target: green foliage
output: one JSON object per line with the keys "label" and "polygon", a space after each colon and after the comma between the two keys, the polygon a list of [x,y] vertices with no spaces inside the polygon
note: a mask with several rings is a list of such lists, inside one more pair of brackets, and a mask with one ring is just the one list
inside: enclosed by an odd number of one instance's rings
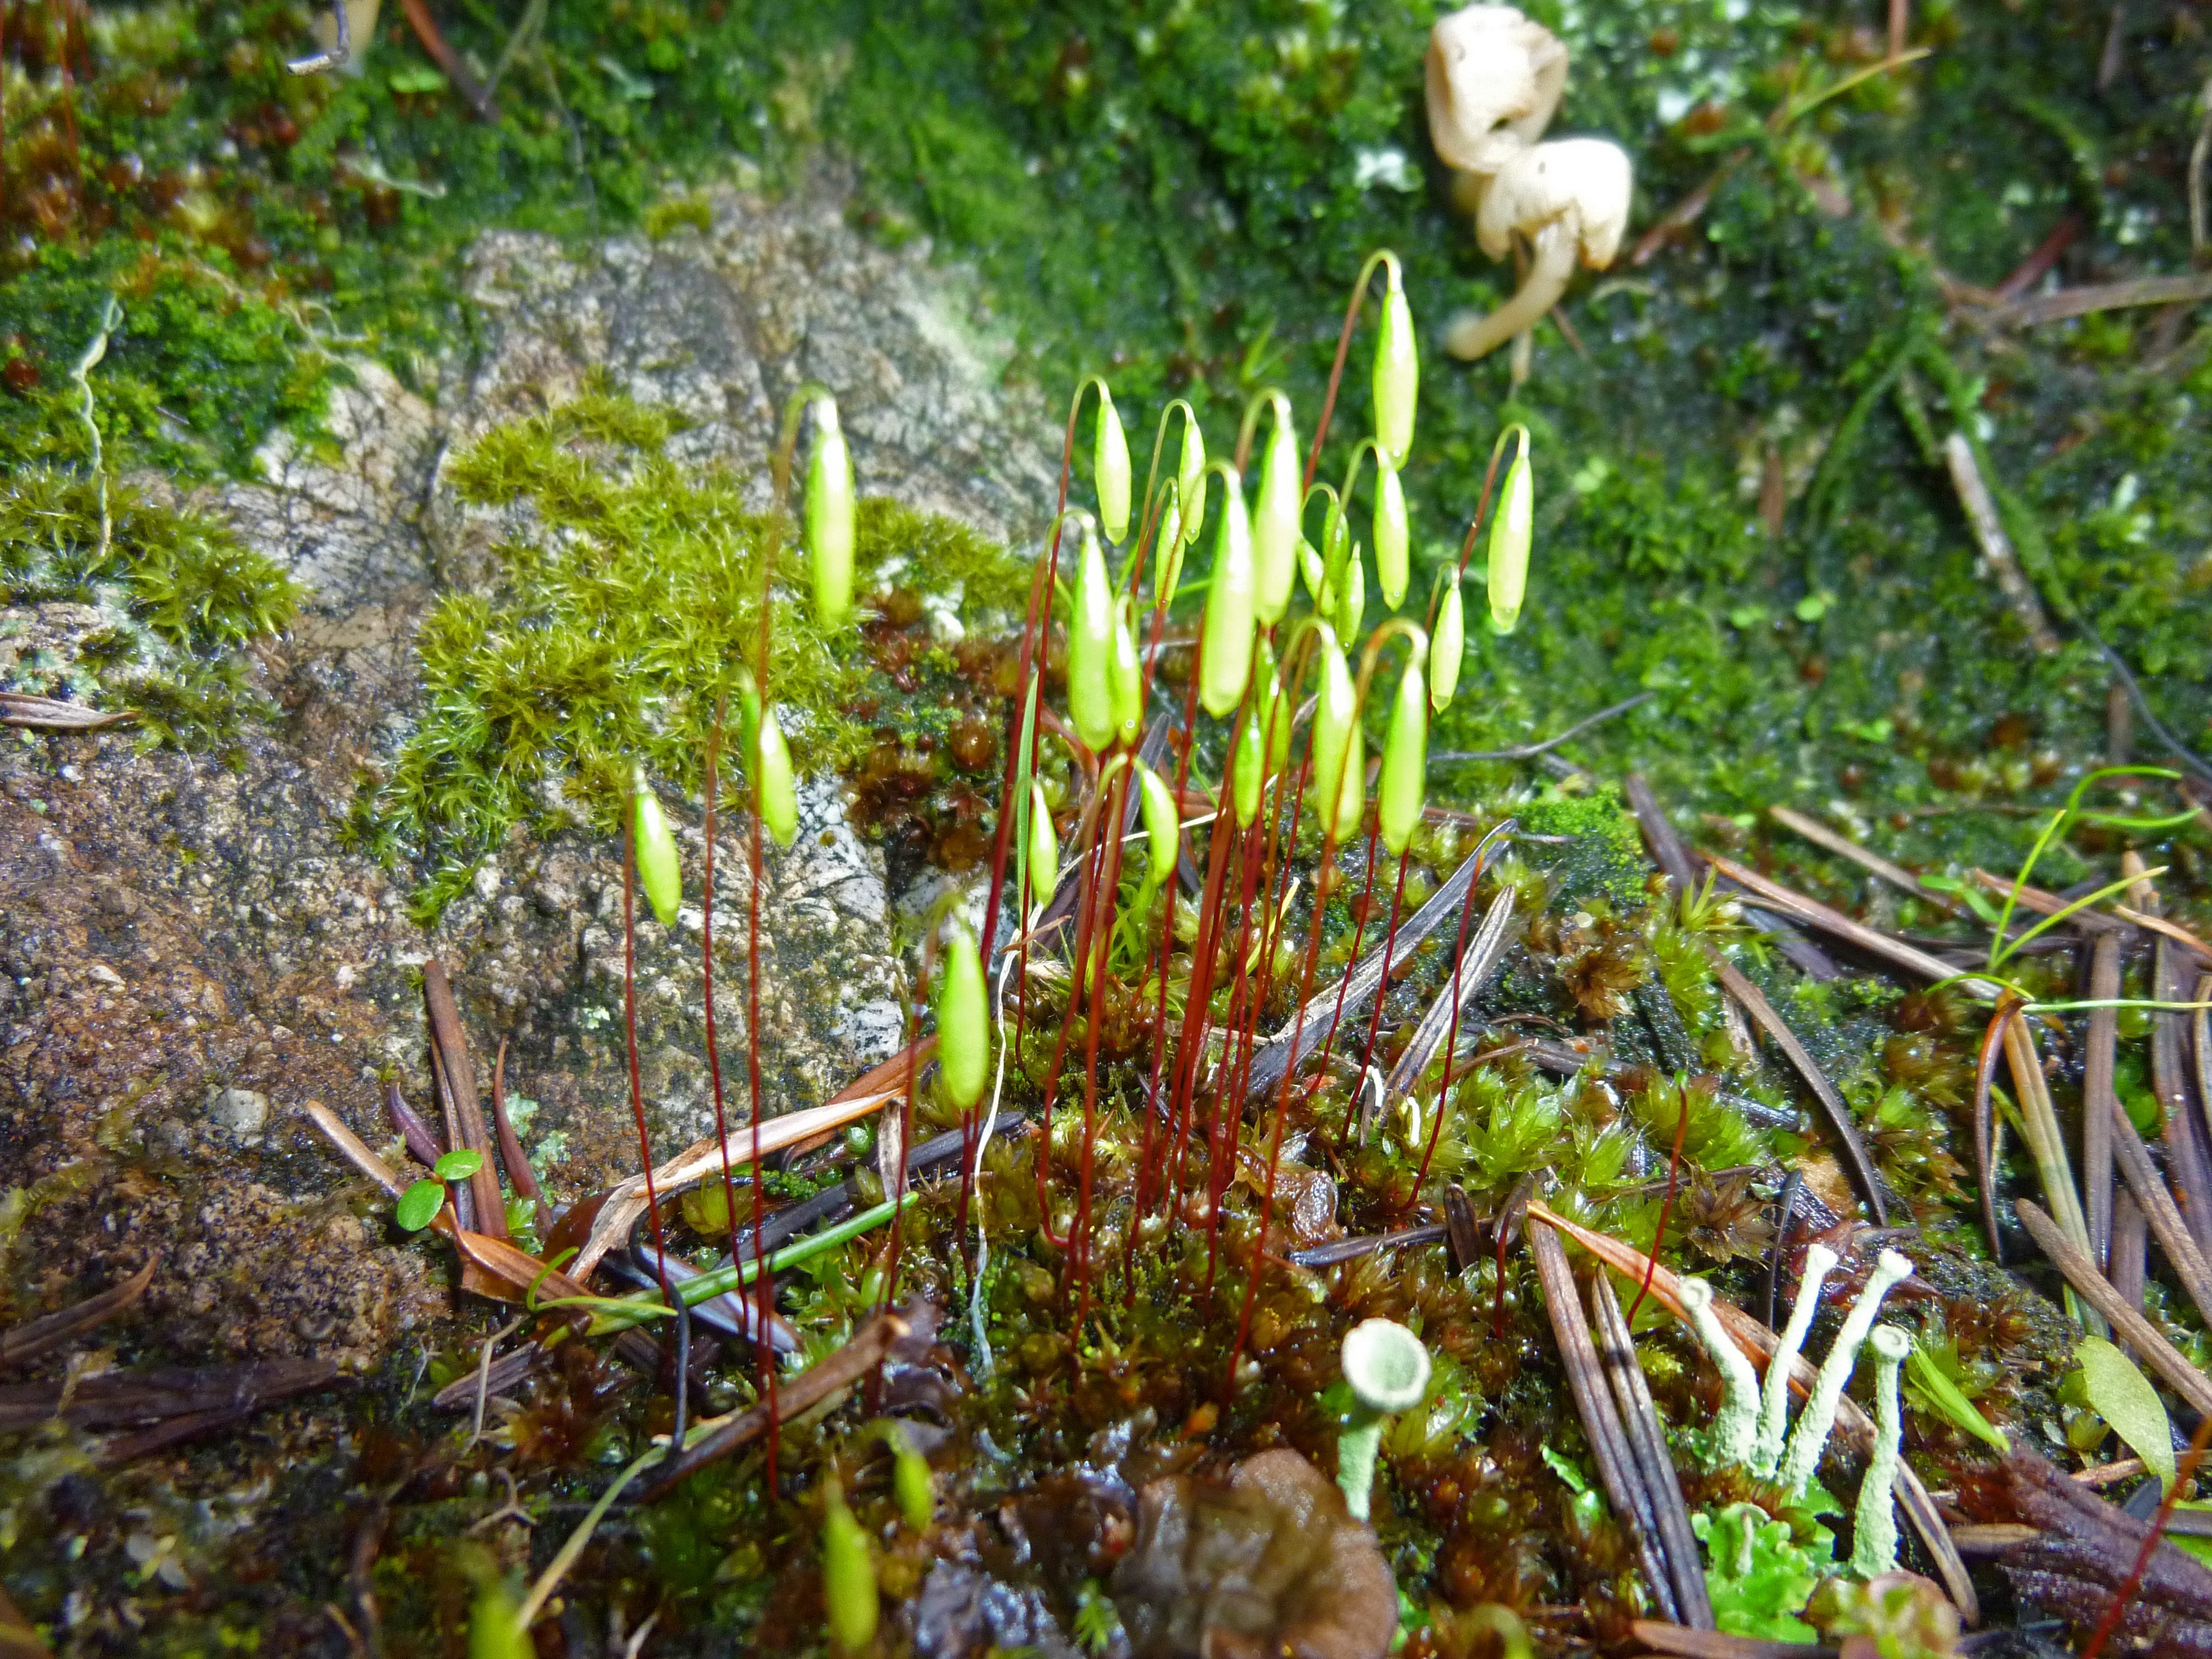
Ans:
{"label": "green foliage", "polygon": [[2160,1479],[2162,1487],[2170,1488],[2177,1476],[2169,1418],[2155,1390],[2141,1370],[2110,1341],[2094,1335],[2084,1335],[2075,1346],[2088,1404]]}
{"label": "green foliage", "polygon": [[[671,418],[596,391],[556,410],[496,428],[453,463],[451,477],[465,501],[521,512],[486,590],[449,593],[425,619],[418,639],[428,712],[386,775],[362,792],[350,822],[356,836],[384,853],[425,858],[437,872],[425,898],[434,910],[511,827],[580,811],[605,831],[617,827],[635,763],[696,794],[720,697],[738,689],[737,670],[758,641],[759,562],[769,541],[769,522],[744,506],[742,482],[720,472],[690,473],[665,457]],[[787,537],[779,542],[769,674],[782,722],[808,766],[847,763],[863,750],[869,732],[844,710],[875,682],[848,629],[826,630],[798,599],[806,574],[799,550]],[[1019,590],[1020,574],[998,549],[963,528],[877,499],[860,508],[856,564],[864,592],[887,561],[902,560],[901,583],[937,592],[963,582],[963,616],[980,622]],[[723,778],[737,790],[739,752],[732,701]]]}
{"label": "green foliage", "polygon": [[1691,1516],[1692,1528],[1708,1552],[1707,1583],[1717,1627],[1726,1633],[1775,1641],[1811,1642],[1818,1633],[1797,1615],[1833,1561],[1796,1542],[1788,1522],[1771,1519],[1754,1504],[1738,1503],[1716,1511],[1699,1511]]}
{"label": "green foliage", "polygon": [[442,1180],[426,1178],[411,1184],[401,1195],[395,1205],[394,1220],[404,1231],[420,1232],[431,1224],[446,1201],[447,1189]]}
{"label": "green foliage", "polygon": [[483,1167],[483,1155],[477,1151],[465,1148],[453,1150],[441,1156],[434,1167],[434,1173],[441,1181],[450,1182],[468,1180]]}
{"label": "green foliage", "polygon": [[1941,1417],[1988,1444],[2002,1455],[2010,1450],[2007,1437],[1992,1425],[1974,1404],[1965,1389],[1954,1341],[1932,1343],[1923,1339],[1916,1340],[1907,1357],[1903,1389],[1906,1399],[1916,1410]]}
{"label": "green foliage", "polygon": [[[18,606],[64,600],[99,607],[112,621],[81,641],[74,690],[134,704],[155,734],[191,740],[219,733],[253,705],[239,682],[234,654],[240,647],[280,631],[290,621],[299,593],[284,571],[239,540],[225,526],[190,507],[157,507],[125,484],[110,486],[112,533],[103,557],[98,487],[93,479],[73,469],[40,463],[15,469],[0,483],[0,603]],[[14,671],[19,683],[37,680],[36,665],[27,663]]]}

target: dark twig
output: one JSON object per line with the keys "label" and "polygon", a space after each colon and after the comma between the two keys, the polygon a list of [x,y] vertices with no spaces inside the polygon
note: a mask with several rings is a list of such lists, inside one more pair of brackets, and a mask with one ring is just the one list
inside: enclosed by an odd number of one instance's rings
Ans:
{"label": "dark twig", "polygon": [[1777,1199],[1778,1217],[1765,1291],[1763,1322],[1771,1328],[1775,1326],[1782,1281],[1785,1273],[1790,1238],[1803,1182],[1802,1170],[1791,1168]]}
{"label": "dark twig", "polygon": [[386,1079],[383,1098],[386,1115],[395,1132],[400,1134],[409,1155],[427,1170],[433,1169],[441,1152],[436,1138],[424,1121],[407,1105],[396,1080]]}
{"label": "dark twig", "polygon": [[1855,1182],[1879,1226],[1888,1225],[1887,1205],[1875,1166],[1844,1101],[1794,1033],[1759,989],[1710,945],[1707,952],[1724,988],[1781,1049],[1820,1103],[1844,1149]]}
{"label": "dark twig", "polygon": [[1333,1266],[1387,1249],[1432,1243],[1448,1239],[1449,1228],[1443,1224],[1425,1224],[1389,1233],[1352,1237],[1289,1253],[1288,1261],[1300,1267],[1313,1268]]}
{"label": "dark twig", "polygon": [[49,1352],[73,1338],[95,1329],[134,1305],[148,1287],[160,1259],[158,1252],[136,1273],[99,1293],[63,1309],[0,1332],[0,1367],[22,1363]]}
{"label": "dark twig", "polygon": [[502,1166],[517,1194],[535,1206],[541,1233],[550,1226],[550,1213],[541,1189],[507,1115],[504,1086],[504,1063],[509,1040],[502,1035],[495,1065],[492,1092],[494,1122]]}
{"label": "dark twig", "polygon": [[1985,1028],[1978,1054],[1972,1109],[1973,1143],[1978,1193],[1987,1239],[1993,1260],[2001,1264],[2003,1260],[1996,1206],[1997,1120],[1995,1115],[1992,1094],[1996,1067],[2005,1054],[2004,1034],[2019,1005],[2017,998],[2008,994],[2001,1000],[1997,1010]]}
{"label": "dark twig", "polygon": [[1634,1540],[1656,1604],[1674,1623],[1681,1621],[1650,1495],[1645,1487],[1592,1341],[1573,1275],[1556,1233],[1547,1226],[1529,1231],[1529,1239],[1556,1340],[1601,1485],[1610,1506]]}
{"label": "dark twig", "polygon": [[1496,750],[1479,751],[1445,751],[1428,756],[1431,765],[1449,763],[1531,759],[1567,742],[1585,731],[1652,700],[1656,693],[1643,692],[1591,714],[1549,739]]}
{"label": "dark twig", "polygon": [[1658,1533],[1682,1623],[1695,1628],[1712,1628],[1713,1618],[1700,1556],[1664,1431],[1636,1353],[1632,1334],[1603,1267],[1593,1273],[1591,1295],[1600,1355],[1624,1421],[1627,1441],[1652,1504]]}

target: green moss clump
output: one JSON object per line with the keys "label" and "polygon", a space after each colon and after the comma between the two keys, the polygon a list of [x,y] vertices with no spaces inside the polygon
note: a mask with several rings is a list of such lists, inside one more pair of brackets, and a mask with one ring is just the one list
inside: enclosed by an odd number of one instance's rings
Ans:
{"label": "green moss clump", "polygon": [[283,631],[297,607],[299,589],[281,567],[240,541],[225,525],[189,507],[154,507],[125,485],[110,488],[110,537],[103,552],[99,488],[88,476],[34,465],[0,483],[0,603],[13,606],[70,601],[97,608],[102,623],[79,640],[72,664],[20,664],[13,677],[22,688],[127,702],[139,709],[143,728],[161,738],[192,744],[221,736],[258,706],[235,657],[241,647]]}
{"label": "green moss clump", "polygon": [[[554,824],[577,815],[613,830],[636,763],[696,797],[721,699],[734,692],[759,652],[761,560],[773,550],[769,692],[802,766],[848,768],[866,753],[888,686],[852,630],[823,629],[799,596],[806,586],[801,550],[746,504],[741,481],[724,471],[687,471],[664,453],[678,423],[667,415],[596,390],[560,408],[494,429],[455,462],[450,477],[465,502],[511,514],[485,586],[447,594],[424,621],[418,640],[427,712],[386,773],[362,788],[349,823],[357,842],[422,861],[433,874],[422,898],[426,915],[442,908],[480,859],[520,823]],[[877,499],[860,507],[855,565],[861,592],[890,577],[911,593],[959,594],[959,616],[978,624],[1017,615],[1029,574],[1001,550],[961,526]],[[720,776],[732,792],[741,787],[732,722]]]}

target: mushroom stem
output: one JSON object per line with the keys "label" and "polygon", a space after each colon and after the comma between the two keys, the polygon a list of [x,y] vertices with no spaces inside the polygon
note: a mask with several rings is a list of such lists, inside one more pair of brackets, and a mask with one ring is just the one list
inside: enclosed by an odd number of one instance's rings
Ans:
{"label": "mushroom stem", "polygon": [[1713,1312],[1714,1294],[1710,1285],[1699,1278],[1681,1280],[1677,1297],[1690,1317],[1693,1329],[1723,1374],[1724,1399],[1713,1424],[1714,1445],[1719,1462],[1723,1466],[1747,1464],[1753,1456],[1758,1425],[1759,1385],[1753,1366]]}
{"label": "mushroom stem", "polygon": [[1895,1570],[1898,1537],[1892,1491],[1901,1449],[1901,1423],[1899,1397],[1899,1371],[1911,1346],[1909,1336],[1896,1326],[1883,1326],[1873,1331],[1869,1340],[1877,1358],[1875,1400],[1876,1438],[1856,1504],[1851,1568],[1860,1577],[1870,1578]]}
{"label": "mushroom stem", "polygon": [[1782,1456],[1788,1428],[1789,1378],[1820,1304],[1821,1284],[1838,1261],[1834,1250],[1815,1243],[1807,1248],[1799,1289],[1776,1354],[1769,1363],[1765,1375],[1753,1468],[1759,1473],[1771,1473]]}
{"label": "mushroom stem", "polygon": [[1545,223],[1533,234],[1534,254],[1526,281],[1511,298],[1486,319],[1464,315],[1454,320],[1446,334],[1446,349],[1455,357],[1468,361],[1479,359],[1540,321],[1563,295],[1577,262],[1579,233],[1570,215]]}
{"label": "mushroom stem", "polygon": [[1346,1334],[1341,1351],[1344,1377],[1354,1398],[1353,1410],[1340,1437],[1338,1482],[1352,1516],[1363,1522],[1370,1519],[1371,1488],[1382,1427],[1391,1415],[1417,1407],[1426,1390],[1431,1366],[1425,1347],[1409,1328],[1380,1318],[1364,1321]]}
{"label": "mushroom stem", "polygon": [[1376,1465],[1385,1415],[1356,1408],[1352,1422],[1341,1431],[1339,1441],[1338,1483],[1345,1495],[1348,1510],[1355,1519],[1366,1522],[1370,1517],[1370,1498]]}
{"label": "mushroom stem", "polygon": [[1818,1373],[1808,1400],[1789,1440],[1779,1473],[1780,1485],[1792,1495],[1802,1493],[1811,1484],[1827,1437],[1837,1417],[1838,1403],[1884,1297],[1892,1286],[1911,1274],[1911,1261],[1897,1252],[1884,1250],[1879,1257],[1863,1292],[1850,1311]]}

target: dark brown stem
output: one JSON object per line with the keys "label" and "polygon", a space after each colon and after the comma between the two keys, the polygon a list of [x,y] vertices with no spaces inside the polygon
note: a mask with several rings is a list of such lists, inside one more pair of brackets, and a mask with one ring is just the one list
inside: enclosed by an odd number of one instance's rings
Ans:
{"label": "dark brown stem", "polygon": [[2112,1601],[2084,1650],[2083,1659],[2098,1659],[2136,1593],[2185,1486],[2191,1480],[2212,1437],[2212,1413],[2203,1418],[2176,1471],[2176,1479],[2166,1492],[2128,1576]]}

